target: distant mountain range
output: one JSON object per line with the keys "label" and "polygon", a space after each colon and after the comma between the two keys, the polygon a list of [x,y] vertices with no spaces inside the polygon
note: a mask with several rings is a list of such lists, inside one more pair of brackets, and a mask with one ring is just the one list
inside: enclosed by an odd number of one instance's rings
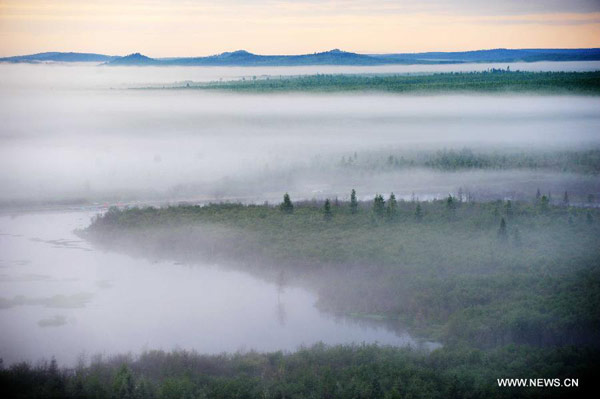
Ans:
{"label": "distant mountain range", "polygon": [[43,53],[40,53],[28,55],[0,58],[0,62],[22,63],[60,62],[107,62],[122,57],[114,56],[109,56],[100,54],[90,53],[62,52],[47,52]]}
{"label": "distant mountain range", "polygon": [[589,49],[499,49],[458,52],[436,52],[385,54],[361,54],[343,51],[338,49],[318,53],[298,55],[258,55],[242,50],[203,57],[152,58],[136,53],[125,56],[113,56],[91,53],[55,52],[0,58],[0,62],[21,63],[64,62],[95,62],[111,66],[153,66],[279,66],[320,65],[378,65],[401,64],[446,64],[492,62],[525,62],[548,61],[579,61],[600,60],[600,47]]}

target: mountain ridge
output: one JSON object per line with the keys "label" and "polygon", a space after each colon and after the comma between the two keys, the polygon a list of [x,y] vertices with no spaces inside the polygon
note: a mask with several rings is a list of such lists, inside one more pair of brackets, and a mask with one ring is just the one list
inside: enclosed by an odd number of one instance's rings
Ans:
{"label": "mountain ridge", "polygon": [[386,54],[363,54],[344,51],[337,48],[327,51],[295,55],[258,55],[242,49],[208,56],[154,58],[146,56],[138,52],[123,56],[115,56],[93,53],[59,52],[49,52],[0,58],[0,62],[18,63],[71,62],[95,62],[110,66],[169,66],[173,65],[184,66],[290,66],[313,65],[364,65],[417,64],[448,64],[494,62],[577,61],[600,61],[600,48],[562,49],[507,49],[503,48],[452,52],[392,53]]}

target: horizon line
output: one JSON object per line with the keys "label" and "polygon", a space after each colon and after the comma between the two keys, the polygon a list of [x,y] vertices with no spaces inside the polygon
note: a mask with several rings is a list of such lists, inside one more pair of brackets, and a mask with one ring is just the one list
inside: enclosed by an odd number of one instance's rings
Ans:
{"label": "horizon line", "polygon": [[266,56],[290,56],[307,55],[327,53],[337,51],[345,53],[351,53],[363,55],[379,55],[412,54],[443,53],[461,53],[483,51],[506,50],[511,50],[515,51],[522,50],[600,50],[600,47],[527,47],[521,48],[499,47],[493,48],[482,48],[466,50],[445,51],[441,50],[414,51],[404,52],[400,51],[386,52],[368,52],[350,51],[337,48],[333,48],[328,50],[299,53],[277,54],[262,54],[257,52],[253,52],[242,48],[203,55],[160,56],[151,56],[139,51],[129,52],[123,55],[91,51],[83,50],[85,51],[61,51],[53,50],[2,56],[0,58],[9,58],[30,56],[53,53],[70,54],[93,54],[114,57],[125,57],[138,54],[154,59],[169,58],[201,58],[221,55],[229,53],[246,52],[253,55]]}

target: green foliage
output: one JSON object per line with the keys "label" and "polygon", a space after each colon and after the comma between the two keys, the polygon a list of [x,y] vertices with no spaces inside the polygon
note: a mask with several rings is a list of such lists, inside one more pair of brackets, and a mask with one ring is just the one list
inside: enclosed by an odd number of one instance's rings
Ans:
{"label": "green foliage", "polygon": [[127,365],[123,364],[119,369],[114,379],[113,386],[113,398],[118,399],[135,399],[135,386],[132,374]]}
{"label": "green foliage", "polygon": [[383,217],[385,213],[385,201],[382,195],[378,194],[376,194],[373,203],[373,210],[374,214],[380,217]]}
{"label": "green foliage", "polygon": [[[95,221],[84,234],[100,244],[131,249],[134,243],[144,255],[206,259],[240,259],[251,272],[271,274],[310,286],[319,294],[319,306],[337,312],[371,314],[443,343],[444,347],[429,353],[411,349],[370,346],[316,346],[291,353],[254,353],[208,356],[184,352],[148,352],[135,359],[120,357],[67,371],[49,363],[35,367],[20,363],[0,370],[0,386],[6,393],[1,397],[46,398],[108,398],[121,397],[150,398],[271,397],[342,397],[489,398],[578,396],[580,391],[556,389],[539,390],[497,388],[496,378],[578,377],[583,385],[593,381],[600,337],[600,225],[587,221],[599,214],[599,209],[570,207],[568,211],[573,225],[566,224],[565,208],[547,203],[545,211],[540,213],[541,198],[539,203],[511,202],[513,216],[508,221],[492,216],[499,203],[456,203],[454,219],[448,220],[448,199],[417,203],[397,201],[397,218],[400,223],[371,223],[372,212],[352,213],[348,202],[335,209],[335,217],[325,222],[322,203],[296,202],[292,216],[275,207],[233,204],[119,210],[113,207]],[[500,242],[497,235],[504,229],[507,239]]]}
{"label": "green foliage", "polygon": [[350,199],[350,210],[352,214],[354,214],[358,212],[358,203],[355,189],[352,189]]}
{"label": "green foliage", "polygon": [[398,207],[396,199],[394,193],[391,193],[387,203],[387,207],[386,211],[388,219],[390,220],[394,220],[397,218],[398,214]]}
{"label": "green foliage", "polygon": [[415,218],[417,222],[421,222],[423,218],[423,214],[421,204],[419,203],[417,203],[415,210]]}
{"label": "green foliage", "polygon": [[[467,398],[536,398],[585,397],[586,388],[595,381],[596,371],[594,366],[600,353],[597,349],[579,349],[572,347],[539,349],[526,346],[508,345],[488,352],[462,346],[441,348],[430,353],[416,349],[365,345],[328,346],[317,344],[291,353],[249,353],[229,355],[205,355],[183,351],[149,351],[130,361],[128,377],[136,387],[145,385],[144,391],[138,390],[138,398],[150,399],[251,398],[271,399],[282,398],[405,398],[428,399]],[[68,369],[57,370],[65,384],[53,385],[52,371],[46,365],[32,367],[26,363],[14,365],[0,371],[0,388],[4,398],[44,399],[49,398],[79,399],[84,398],[111,399],[115,397],[105,390],[86,390],[90,387],[110,386],[111,376],[123,374],[118,359],[106,359],[78,369],[77,374]],[[549,378],[579,378],[579,388],[499,388],[497,378]]]}
{"label": "green foliage", "polygon": [[[475,170],[547,170],[596,175],[600,174],[600,149],[596,148],[583,150],[538,151],[510,150],[478,151],[468,148],[458,150],[448,149],[437,151],[422,150],[418,151],[397,151],[392,154],[385,152],[365,153],[358,162],[351,157],[344,157],[336,166],[348,170],[384,171],[411,168],[426,168],[444,171]],[[538,194],[537,199],[541,198],[541,193]]]}
{"label": "green foliage", "polygon": [[497,92],[589,94],[594,95],[600,93],[600,72],[512,72],[497,70],[479,72],[444,73],[417,75],[374,75],[370,74],[336,75],[310,75],[251,80],[225,81],[196,84],[191,87],[198,89],[256,93],[267,92],[342,92],[371,91],[403,93],[425,92],[429,93],[450,92]]}
{"label": "green foliage", "polygon": [[327,221],[331,220],[333,216],[333,214],[331,208],[330,200],[328,199],[325,200],[323,211],[324,219]]}
{"label": "green foliage", "polygon": [[288,193],[284,193],[283,201],[280,205],[280,207],[281,211],[287,214],[292,214],[294,209],[294,207],[291,201],[290,197]]}
{"label": "green foliage", "polygon": [[[449,203],[447,199],[418,203],[397,201],[397,223],[372,223],[375,212],[352,213],[348,202],[335,209],[335,217],[328,221],[324,220],[322,203],[298,202],[290,216],[268,206],[232,204],[119,210],[111,210],[94,222],[86,233],[88,238],[113,248],[136,248],[147,256],[193,259],[240,260],[245,263],[240,266],[256,273],[274,274],[273,279],[283,269],[290,280],[299,280],[319,293],[319,305],[334,312],[376,314],[391,320],[397,320],[414,331],[445,343],[464,342],[483,348],[514,342],[535,345],[585,344],[600,338],[600,316],[593,309],[600,307],[600,226],[596,223],[588,224],[588,212],[593,218],[599,213],[599,209],[570,207],[569,211],[573,224],[567,225],[564,207],[546,203],[545,212],[540,212],[540,203],[511,202],[513,217],[494,216],[499,203],[465,203],[460,205],[452,199],[453,217],[448,219]],[[536,325],[544,336],[530,335],[528,325]],[[498,240],[502,217],[505,224],[506,239]],[[384,199],[378,195],[378,204]]]}

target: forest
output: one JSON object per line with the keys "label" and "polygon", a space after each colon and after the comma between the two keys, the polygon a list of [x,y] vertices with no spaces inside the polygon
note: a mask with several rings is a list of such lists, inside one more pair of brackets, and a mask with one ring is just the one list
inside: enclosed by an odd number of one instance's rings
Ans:
{"label": "forest", "polygon": [[[394,194],[376,195],[372,201],[358,201],[354,189],[347,200],[330,199],[294,202],[287,193],[280,204],[245,205],[237,203],[110,209],[79,234],[101,246],[143,256],[164,257],[190,263],[202,256],[286,285],[303,285],[319,293],[319,307],[331,313],[379,320],[399,329],[406,328],[418,336],[440,342],[442,347],[432,351],[369,345],[332,346],[318,345],[290,353],[241,353],[214,357],[185,352],[148,352],[141,355],[98,359],[74,369],[59,369],[55,363],[13,365],[1,372],[7,387],[34,397],[45,397],[58,388],[63,396],[82,397],[373,397],[516,397],[539,396],[539,389],[499,388],[494,380],[500,376],[582,378],[593,373],[598,352],[600,318],[595,310],[600,306],[600,211],[591,203],[586,206],[572,206],[567,192],[554,201],[539,192],[532,194],[531,201],[474,202],[462,193],[428,202],[396,200]],[[544,390],[544,395],[560,397],[564,390]],[[36,381],[35,392],[23,388]]]}
{"label": "forest", "polygon": [[506,92],[564,94],[582,94],[597,95],[600,91],[600,72],[534,72],[512,71],[508,69],[491,69],[483,72],[436,73],[430,74],[322,74],[285,77],[266,76],[227,81],[217,81],[205,83],[189,82],[162,87],[168,89],[197,89],[255,93],[296,92],[367,92],[412,93],[441,93],[466,92],[499,93]]}
{"label": "forest", "polygon": [[361,154],[360,159],[357,153],[351,153],[342,156],[339,162],[340,167],[346,169],[381,171],[408,168],[429,168],[444,171],[474,170],[479,169],[510,170],[546,170],[596,175],[600,173],[600,150],[596,149],[580,150],[540,151],[511,151],[507,150],[485,151],[480,151],[465,147],[461,149],[446,149],[435,151],[396,151],[388,154],[374,153]]}
{"label": "forest", "polygon": [[33,366],[24,362],[0,371],[0,393],[12,398],[121,398],[141,399],[246,398],[355,398],[359,399],[382,398],[390,399],[409,398],[457,399],[462,398],[538,398],[585,397],[582,388],[497,388],[496,378],[548,375],[569,378],[577,376],[580,381],[591,381],[596,374],[590,366],[597,360],[597,349],[559,348],[544,349],[510,345],[502,348],[487,351],[466,347],[446,347],[427,354],[414,349],[368,345],[327,346],[318,344],[291,353],[280,352],[262,353],[252,352],[216,355],[202,355],[194,352],[180,351],[165,352],[158,350],[148,351],[138,356],[126,355],[107,357],[95,356],[89,365],[81,364],[73,368],[60,368],[55,361],[43,362]]}

